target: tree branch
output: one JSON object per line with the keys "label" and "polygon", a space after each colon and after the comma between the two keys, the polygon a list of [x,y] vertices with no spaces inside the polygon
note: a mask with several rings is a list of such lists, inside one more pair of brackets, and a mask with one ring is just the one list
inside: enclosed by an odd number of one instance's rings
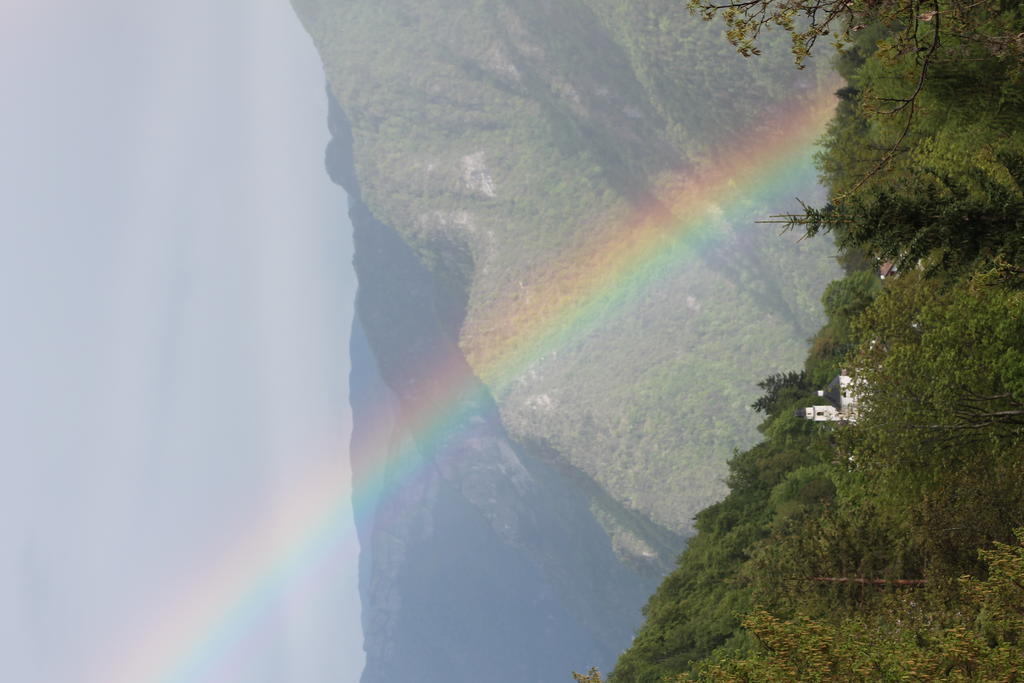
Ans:
{"label": "tree branch", "polygon": [[859,577],[814,577],[810,580],[817,582],[842,583],[849,583],[865,585],[874,585],[921,586],[927,583],[927,579],[875,579]]}

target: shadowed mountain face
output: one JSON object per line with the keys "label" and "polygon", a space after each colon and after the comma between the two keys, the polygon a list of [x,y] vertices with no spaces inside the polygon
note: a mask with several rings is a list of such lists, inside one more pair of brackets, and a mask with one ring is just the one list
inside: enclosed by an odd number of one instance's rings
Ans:
{"label": "shadowed mountain face", "polygon": [[[358,502],[368,681],[425,680],[562,680],[574,668],[609,664],[628,644],[648,586],[670,567],[691,527],[693,514],[722,494],[728,455],[755,440],[756,379],[797,364],[820,321],[818,295],[836,271],[825,242],[800,243],[753,225],[752,219],[787,209],[794,193],[808,199],[817,191],[809,165],[794,173],[785,197],[746,197],[737,191],[712,219],[714,240],[598,315],[597,322],[554,348],[530,355],[514,382],[494,383],[482,360],[544,316],[498,314],[532,302],[545,314],[544,274],[559,273],[599,233],[614,248],[620,227],[641,210],[671,219],[688,217],[675,198],[723,153],[777,134],[781,110],[818,92],[820,73],[794,71],[785,49],[749,68],[713,30],[691,19],[675,0],[570,0],[559,2],[428,0],[293,0],[324,61],[332,101],[327,169],[350,193],[359,283],[355,364],[373,362],[353,374],[355,472],[370,494]],[[438,436],[416,428],[423,406],[442,401],[449,382],[469,389],[456,419]]]}
{"label": "shadowed mountain face", "polygon": [[[570,671],[597,664],[609,667],[640,621],[639,606],[655,584],[656,571],[640,573],[624,566],[613,551],[610,538],[593,517],[587,496],[566,476],[508,439],[493,403],[483,391],[474,392],[478,401],[426,448],[418,448],[409,418],[429,397],[437,366],[445,366],[466,387],[477,383],[438,311],[446,306],[437,293],[443,289],[394,230],[374,219],[357,197],[356,187],[349,185],[360,284],[352,345],[351,397],[354,423],[352,450],[355,489],[379,479],[397,482],[382,494],[358,505],[357,522],[362,547],[361,584],[367,662],[364,683],[479,681],[482,673],[497,681],[552,681],[567,678]],[[332,177],[346,182],[345,126],[339,109],[333,108],[332,123],[336,137],[327,157]],[[404,478],[379,464],[414,450]]]}

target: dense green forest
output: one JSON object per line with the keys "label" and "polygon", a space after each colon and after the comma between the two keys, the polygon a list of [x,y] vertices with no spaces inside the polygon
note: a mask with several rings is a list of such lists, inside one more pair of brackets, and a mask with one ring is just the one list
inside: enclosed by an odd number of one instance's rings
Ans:
{"label": "dense green forest", "polygon": [[[727,497],[696,515],[697,532],[671,573],[645,607],[646,622],[609,677],[619,683],[686,680],[739,681],[1020,680],[1024,672],[1024,10],[1017,1],[901,0],[778,3],[771,0],[719,10],[695,1],[708,18],[724,15],[732,42],[745,54],[757,52],[760,30],[775,23],[791,33],[798,62],[826,35],[840,46],[834,65],[846,82],[817,162],[830,199],[790,218],[795,231],[834,234],[847,275],[829,285],[822,299],[829,321],[815,336],[803,370],[775,374],[761,382],[762,443],[731,458]],[[855,421],[814,423],[797,417],[797,409],[823,401],[815,393],[842,369],[853,377],[860,399]],[[877,268],[885,262],[899,269],[882,281]],[[576,680],[600,681],[596,670]]]}

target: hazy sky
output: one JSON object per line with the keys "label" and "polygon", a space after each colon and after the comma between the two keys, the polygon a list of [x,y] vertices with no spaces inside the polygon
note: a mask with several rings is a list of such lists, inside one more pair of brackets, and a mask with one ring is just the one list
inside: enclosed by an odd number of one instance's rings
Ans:
{"label": "hazy sky", "polygon": [[147,681],[355,682],[362,665],[355,578],[356,546],[346,519],[332,529],[333,540],[295,565],[269,572],[291,547],[279,538],[312,473],[348,459],[347,342],[354,288],[345,198],[323,172],[326,106],[320,62],[286,0],[0,0],[0,436],[0,680],[28,683],[102,682],[143,672]]}

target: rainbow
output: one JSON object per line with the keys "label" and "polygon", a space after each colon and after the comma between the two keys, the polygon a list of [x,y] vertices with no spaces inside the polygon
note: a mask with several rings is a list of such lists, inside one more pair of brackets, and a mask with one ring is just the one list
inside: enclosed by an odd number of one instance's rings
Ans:
{"label": "rainbow", "polygon": [[[393,425],[386,416],[359,428],[370,439],[360,450],[372,450],[372,460],[357,464],[350,493],[347,464],[340,461],[310,473],[288,495],[282,507],[282,518],[269,529],[260,526],[209,565],[203,576],[138,635],[127,634],[118,663],[100,680],[127,683],[182,683],[206,678],[239,649],[284,594],[294,595],[305,581],[332,581],[330,557],[358,553],[351,512],[361,524],[380,510],[383,502],[414,484],[444,454],[445,445],[492,396],[501,396],[532,364],[590,331],[676,267],[695,258],[720,238],[734,204],[775,201],[798,182],[806,188],[814,145],[834,111],[835,97],[824,91],[812,99],[794,102],[759,128],[767,131],[756,138],[737,134],[735,142],[701,171],[680,178],[670,201],[640,208],[627,219],[596,228],[592,239],[573,253],[562,254],[530,278],[531,290],[544,296],[521,296],[501,304],[476,328],[493,330],[464,344],[465,359],[439,358],[417,396],[405,402],[401,422]],[[395,433],[405,436],[404,445],[394,449],[391,438]]]}
{"label": "rainbow", "polygon": [[542,296],[522,296],[494,309],[485,321],[473,326],[490,332],[464,346],[467,358],[480,378],[497,396],[540,357],[587,333],[620,304],[717,243],[723,221],[743,218],[750,205],[777,202],[784,192],[808,183],[814,144],[834,111],[835,99],[831,92],[820,94],[812,100],[792,103],[756,138],[743,134],[706,169],[679,177],[668,201],[638,208],[628,219],[601,227],[575,253],[561,254],[544,271],[530,277],[531,289]]}

